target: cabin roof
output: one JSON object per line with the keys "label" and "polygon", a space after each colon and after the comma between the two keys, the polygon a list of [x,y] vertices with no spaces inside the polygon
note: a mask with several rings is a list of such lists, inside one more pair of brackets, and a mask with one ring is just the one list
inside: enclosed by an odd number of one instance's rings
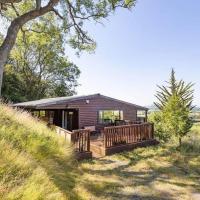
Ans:
{"label": "cabin roof", "polygon": [[77,96],[79,95],[65,97],[61,97],[51,98],[43,99],[32,101],[25,102],[13,104],[14,107],[34,108],[38,108],[43,106],[47,106],[59,104],[64,103],[68,103],[79,100],[85,100],[94,98],[98,97],[102,97],[111,100],[126,104],[137,107],[138,109],[147,110],[148,110],[148,108],[131,103],[124,101],[120,100],[110,97],[102,95],[98,93],[98,94],[87,95]]}

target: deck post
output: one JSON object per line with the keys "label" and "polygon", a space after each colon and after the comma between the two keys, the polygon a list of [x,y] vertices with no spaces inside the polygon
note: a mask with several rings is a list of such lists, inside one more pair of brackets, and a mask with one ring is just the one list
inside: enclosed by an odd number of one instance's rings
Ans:
{"label": "deck post", "polygon": [[103,134],[103,140],[104,144],[103,144],[106,149],[107,145],[107,140],[105,128],[104,129],[102,132]]}
{"label": "deck post", "polygon": [[87,138],[87,151],[90,151],[90,131],[88,129]]}
{"label": "deck post", "polygon": [[147,122],[148,114],[147,116],[147,112],[149,111],[145,110],[145,122]]}

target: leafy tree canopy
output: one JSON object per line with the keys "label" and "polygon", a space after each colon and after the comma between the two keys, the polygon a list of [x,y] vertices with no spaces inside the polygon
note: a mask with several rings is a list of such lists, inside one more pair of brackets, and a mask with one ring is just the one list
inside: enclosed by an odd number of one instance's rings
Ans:
{"label": "leafy tree canopy", "polygon": [[[117,8],[119,7],[130,8],[135,4],[135,0],[104,0],[100,1],[86,0],[78,0],[74,1],[66,0],[39,0],[41,1],[25,0],[27,1],[21,0],[15,1],[9,0],[13,3],[2,3],[1,15],[9,22],[11,22],[37,8],[43,9],[43,7],[47,6],[52,3],[51,9],[47,13],[52,16],[55,16],[56,21],[55,23],[59,24],[62,30],[66,37],[66,41],[74,48],[78,50],[94,50],[96,44],[85,29],[85,23],[92,21],[97,23],[101,23],[101,20],[105,18]],[[40,31],[41,27],[38,27],[37,24],[40,20],[46,21],[46,26],[48,23],[48,18],[46,18],[46,15],[40,15],[34,20],[29,20],[25,25],[24,23],[20,30],[29,31]],[[46,29],[45,25],[42,29],[44,30]],[[0,3],[5,1],[4,0],[0,0]]]}
{"label": "leafy tree canopy", "polygon": [[[3,72],[4,66],[8,59],[10,53],[16,41],[17,35],[21,29],[22,32],[33,31],[38,32],[37,23],[41,20],[45,20],[47,14],[56,16],[56,22],[60,27],[60,29],[65,36],[65,41],[69,44],[75,49],[79,51],[86,50],[94,50],[96,44],[92,38],[88,34],[85,27],[88,21],[100,22],[119,7],[127,8],[131,8],[135,4],[135,0],[104,0],[100,1],[88,0],[76,0],[74,1],[68,0],[5,0],[0,0],[0,13],[3,18],[9,22],[8,25],[7,32],[2,43],[0,47],[0,96],[1,94],[1,88],[3,77]],[[48,20],[46,20],[46,24],[48,24]]]}
{"label": "leafy tree canopy", "polygon": [[[32,31],[20,31],[15,45],[9,57],[8,63],[5,68],[5,73],[2,94],[4,98],[15,102],[31,100],[34,100],[46,97],[65,96],[75,94],[75,88],[78,84],[77,79],[80,73],[78,67],[71,62],[65,57],[64,38],[59,26],[55,22],[55,17],[51,15],[46,15],[45,21],[41,20],[37,22],[37,28],[38,32]],[[45,23],[47,19],[48,23]]]}

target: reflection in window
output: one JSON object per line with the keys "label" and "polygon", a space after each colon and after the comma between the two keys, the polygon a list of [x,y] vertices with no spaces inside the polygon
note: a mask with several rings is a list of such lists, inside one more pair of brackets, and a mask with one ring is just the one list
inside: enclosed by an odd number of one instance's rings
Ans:
{"label": "reflection in window", "polygon": [[144,122],[146,121],[146,111],[144,110],[137,110],[137,121]]}
{"label": "reflection in window", "polygon": [[39,119],[48,123],[49,123],[49,119],[51,118],[51,122],[53,117],[54,112],[52,111],[38,110],[33,111],[31,112],[33,116],[38,118]]}
{"label": "reflection in window", "polygon": [[114,121],[116,120],[123,120],[123,111],[119,110],[100,110],[99,113],[99,123],[105,123],[107,124],[116,122]]}
{"label": "reflection in window", "polygon": [[46,112],[43,110],[34,110],[36,111],[32,111],[32,115],[39,118],[41,117],[45,117],[46,116]]}

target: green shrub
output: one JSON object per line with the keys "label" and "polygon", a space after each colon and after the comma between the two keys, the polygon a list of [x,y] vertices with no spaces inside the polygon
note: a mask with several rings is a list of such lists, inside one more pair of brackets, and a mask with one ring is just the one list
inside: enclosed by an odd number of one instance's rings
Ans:
{"label": "green shrub", "polygon": [[158,111],[154,112],[153,111],[150,115],[149,113],[148,120],[149,122],[154,123],[154,129],[155,137],[161,142],[166,142],[170,139],[170,135],[166,130],[165,124],[163,123],[162,116],[162,112]]}

